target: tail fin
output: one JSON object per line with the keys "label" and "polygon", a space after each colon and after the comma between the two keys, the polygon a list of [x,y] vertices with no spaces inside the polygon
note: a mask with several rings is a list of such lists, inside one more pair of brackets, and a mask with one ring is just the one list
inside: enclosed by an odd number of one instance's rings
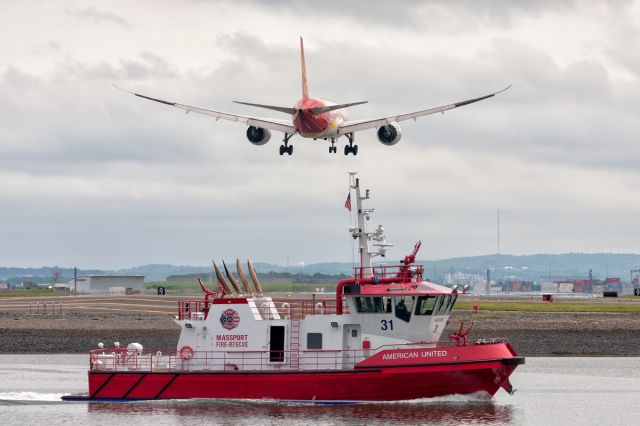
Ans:
{"label": "tail fin", "polygon": [[302,98],[303,100],[307,100],[309,96],[308,95],[308,87],[306,70],[304,52],[303,40],[301,36],[300,39],[301,60],[302,82]]}

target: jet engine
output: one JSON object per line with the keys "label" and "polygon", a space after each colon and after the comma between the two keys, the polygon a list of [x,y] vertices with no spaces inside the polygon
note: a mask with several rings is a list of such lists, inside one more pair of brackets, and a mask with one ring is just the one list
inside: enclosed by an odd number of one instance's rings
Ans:
{"label": "jet engine", "polygon": [[401,131],[400,127],[397,122],[393,122],[385,126],[381,126],[377,131],[377,137],[380,142],[381,143],[387,146],[391,146],[396,144],[400,141],[401,137]]}
{"label": "jet engine", "polygon": [[268,129],[253,126],[249,126],[247,130],[246,134],[248,141],[254,145],[264,145],[270,140],[271,134],[270,130]]}

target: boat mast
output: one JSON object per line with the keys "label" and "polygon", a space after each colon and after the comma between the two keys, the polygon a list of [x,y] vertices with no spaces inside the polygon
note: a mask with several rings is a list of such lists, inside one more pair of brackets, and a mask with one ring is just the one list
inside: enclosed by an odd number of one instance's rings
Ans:
{"label": "boat mast", "polygon": [[[370,191],[367,189],[362,197],[359,182],[359,178],[355,177],[357,172],[349,172],[351,182],[350,188],[355,190],[355,194],[357,222],[357,228],[348,228],[354,239],[358,239],[358,245],[361,271],[359,275],[363,278],[367,278],[372,276],[372,265],[371,261],[372,257],[377,256],[385,257],[386,253],[386,247],[393,246],[387,242],[386,244],[383,225],[379,225],[374,233],[368,233],[366,227],[366,223],[370,218],[371,213],[373,213],[374,209],[363,209],[362,201],[370,198]],[[373,245],[377,247],[377,251],[374,252],[370,251],[369,240],[374,240]]]}

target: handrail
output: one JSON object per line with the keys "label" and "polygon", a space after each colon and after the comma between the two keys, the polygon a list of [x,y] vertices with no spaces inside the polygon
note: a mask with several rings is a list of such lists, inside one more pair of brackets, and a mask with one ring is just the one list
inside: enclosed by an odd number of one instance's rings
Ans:
{"label": "handrail", "polygon": [[[90,351],[90,371],[142,371],[146,372],[157,371],[236,371],[313,370],[338,370],[351,369],[360,362],[382,351],[391,350],[430,348],[428,349],[455,347],[456,342],[416,342],[412,343],[382,345],[374,349],[340,350],[264,351],[194,351],[192,355],[182,358],[176,349],[137,349],[119,348],[97,349]],[[476,339],[465,346],[494,344],[507,342],[506,338]],[[294,353],[296,361],[292,363]],[[275,359],[280,361],[270,361]]]}
{"label": "handrail", "polygon": [[354,267],[354,277],[360,280],[367,277],[374,277],[380,279],[384,279],[395,278],[399,282],[405,283],[408,282],[421,282],[423,277],[424,267],[423,265],[410,264],[402,264],[400,265],[379,265],[368,267]]}
{"label": "handrail", "polygon": [[[271,299],[280,318],[302,319],[310,315],[328,315],[337,313],[336,303],[334,298],[318,298],[314,297],[307,299],[299,299],[283,298]],[[177,319],[195,321],[207,319],[209,311],[212,305],[206,303],[200,300],[183,300],[178,302],[178,310]],[[270,308],[263,312],[258,306],[258,312],[262,319],[273,319]]]}

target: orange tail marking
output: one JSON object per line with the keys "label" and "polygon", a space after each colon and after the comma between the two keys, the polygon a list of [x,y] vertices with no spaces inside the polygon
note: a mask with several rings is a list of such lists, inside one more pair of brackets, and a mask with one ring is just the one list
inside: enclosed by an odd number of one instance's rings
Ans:
{"label": "orange tail marking", "polygon": [[307,100],[309,96],[308,95],[308,87],[306,70],[304,52],[303,40],[301,36],[300,39],[301,60],[302,82],[302,94],[303,100]]}

